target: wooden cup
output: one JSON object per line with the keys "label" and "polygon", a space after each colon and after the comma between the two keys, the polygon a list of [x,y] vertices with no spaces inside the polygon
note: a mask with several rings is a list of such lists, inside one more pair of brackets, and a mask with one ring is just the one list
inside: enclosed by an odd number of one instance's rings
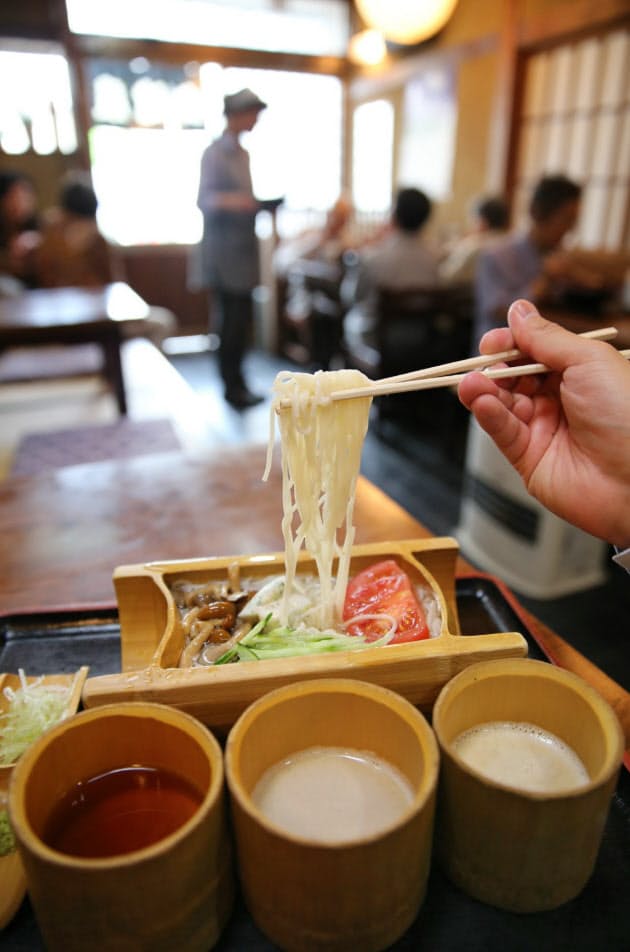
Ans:
{"label": "wooden cup", "polygon": [[[456,676],[442,689],[433,711],[433,725],[441,750],[441,770],[436,831],[436,855],[449,878],[471,896],[496,907],[517,912],[535,912],[556,908],[579,894],[593,871],[623,754],[623,738],[618,720],[605,700],[577,676],[547,663],[524,659],[505,659],[475,664]],[[580,788],[552,793],[529,792],[495,782],[465,764],[453,748],[454,739],[471,727],[494,721],[530,722],[556,735],[575,751],[588,771],[590,782]]]}
{"label": "wooden cup", "polygon": [[[241,881],[249,910],[261,930],[280,948],[294,952],[305,950],[381,950],[393,943],[412,924],[424,898],[430,862],[439,755],[435,738],[424,718],[410,703],[387,689],[366,682],[344,679],[323,679],[296,683],[272,691],[248,707],[231,730],[226,747],[226,774],[231,797]],[[369,838],[331,845],[290,835],[268,820],[252,801],[251,793],[264,771],[293,753],[315,747],[351,748],[374,753],[394,766],[411,784],[414,799],[394,826]]]}
{"label": "wooden cup", "polygon": [[[224,778],[221,747],[205,727],[185,713],[154,703],[123,703],[83,712],[51,729],[28,749],[14,770],[9,793],[10,816],[26,872],[28,890],[47,949],[78,952],[94,946],[105,952],[128,952],[149,948],[153,952],[205,951],[215,944],[232,908],[233,892],[230,845],[224,815]],[[171,771],[191,783],[204,798],[193,816],[171,835],[143,849],[107,858],[87,859],[58,852],[42,841],[42,833],[54,807],[75,783],[118,767],[144,765]]]}

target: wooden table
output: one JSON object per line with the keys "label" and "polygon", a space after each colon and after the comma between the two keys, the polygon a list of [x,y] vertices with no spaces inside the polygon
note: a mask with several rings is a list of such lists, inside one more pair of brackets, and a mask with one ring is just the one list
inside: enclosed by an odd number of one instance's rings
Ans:
{"label": "wooden table", "polygon": [[[277,551],[284,547],[281,531],[281,477],[279,465],[274,465],[267,483],[262,482],[265,452],[262,446],[214,450],[203,456],[185,456],[175,453],[140,456],[125,460],[72,466],[31,477],[8,479],[0,483],[0,611],[4,614],[40,609],[115,602],[111,573],[117,565],[137,562]],[[356,503],[357,543],[430,536],[418,522],[373,485],[361,478]]]}
{"label": "wooden table", "polygon": [[116,397],[120,413],[127,414],[127,403],[120,355],[121,327],[125,321],[147,318],[149,311],[148,305],[130,286],[120,281],[98,288],[58,288],[27,291],[15,297],[0,299],[0,350],[11,347],[36,346],[47,344],[75,344],[91,342],[100,345],[103,355],[103,373]]}
{"label": "wooden table", "polygon": [[[242,446],[193,457],[175,453],[69,467],[31,477],[6,479],[0,486],[0,614],[5,615],[39,611],[115,604],[112,573],[117,565],[156,560],[211,557],[282,550],[281,520],[281,477],[277,459],[267,483],[262,483],[265,447]],[[355,517],[357,543],[428,537],[431,533],[379,489],[361,477],[358,487]],[[517,610],[546,653],[560,665],[579,674],[608,699],[620,718],[630,750],[630,695],[591,662],[519,605]],[[459,557],[457,574],[480,574]]]}

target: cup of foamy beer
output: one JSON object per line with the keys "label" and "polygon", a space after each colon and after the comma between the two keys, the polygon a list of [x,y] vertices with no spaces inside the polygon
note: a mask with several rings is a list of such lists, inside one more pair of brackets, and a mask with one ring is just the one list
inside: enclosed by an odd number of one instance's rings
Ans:
{"label": "cup of foamy beer", "polygon": [[207,729],[191,716],[165,705],[135,702],[105,706],[85,711],[51,729],[30,747],[14,769],[9,796],[10,817],[26,873],[28,892],[47,949],[76,952],[92,947],[108,952],[149,949],[153,952],[205,952],[216,943],[232,909],[234,885],[229,838],[224,813],[224,777],[221,747]]}
{"label": "cup of foamy beer", "polygon": [[349,679],[322,679],[292,684],[269,693],[248,707],[231,730],[226,747],[226,774],[231,798],[240,878],[247,905],[257,925],[278,948],[291,951],[327,949],[376,952],[393,944],[415,920],[424,898],[430,863],[439,755],[436,740],[423,715],[402,697],[376,685]]}
{"label": "cup of foamy beer", "polygon": [[470,666],[444,686],[433,710],[433,725],[441,750],[441,771],[436,832],[436,855],[449,878],[469,895],[490,905],[517,912],[533,912],[554,909],[578,895],[586,884],[594,868],[623,755],[623,736],[617,717],[606,701],[578,676],[547,663],[525,659],[501,659]]}

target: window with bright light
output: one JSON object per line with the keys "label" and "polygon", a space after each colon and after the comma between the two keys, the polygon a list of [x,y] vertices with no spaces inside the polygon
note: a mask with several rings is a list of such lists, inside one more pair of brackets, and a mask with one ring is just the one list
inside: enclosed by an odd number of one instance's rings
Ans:
{"label": "window with bright light", "polygon": [[325,210],[335,202],[341,187],[342,89],[336,77],[268,70],[225,68],[211,63],[200,66],[194,75],[171,67],[160,68],[134,61],[128,65],[93,64],[92,75],[94,125],[90,133],[90,150],[94,185],[99,199],[99,225],[109,239],[123,245],[155,243],[196,243],[201,237],[202,219],[196,205],[202,151],[224,129],[223,96],[247,85],[269,104],[252,132],[242,136],[242,144],[250,153],[254,192],[260,199],[284,196],[285,201],[277,220],[280,234],[293,231],[292,220],[306,209]]}
{"label": "window with bright light", "polygon": [[76,33],[194,43],[218,47],[229,47],[315,55],[344,56],[350,35],[350,5],[343,0],[234,0],[108,0],[66,0],[69,26]]}
{"label": "window with bright light", "polygon": [[392,184],[392,163],[394,116],[392,104],[386,100],[377,100],[359,105],[353,115],[353,201],[356,211],[360,213],[380,215],[387,212],[391,206]]}
{"label": "window with bright light", "polygon": [[4,153],[11,155],[23,154],[31,150],[39,154],[46,155],[59,151],[64,154],[71,154],[77,150],[77,137],[74,119],[70,79],[67,60],[61,54],[5,50],[0,50],[0,86],[2,93],[0,100],[0,147]]}

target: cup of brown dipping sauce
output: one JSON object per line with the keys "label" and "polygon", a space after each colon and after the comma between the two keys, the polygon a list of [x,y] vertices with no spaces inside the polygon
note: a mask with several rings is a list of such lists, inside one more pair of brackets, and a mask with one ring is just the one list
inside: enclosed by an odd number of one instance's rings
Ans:
{"label": "cup of brown dipping sauce", "polygon": [[14,770],[9,797],[10,817],[26,872],[29,895],[47,950],[84,950],[95,943],[99,950],[205,951],[215,944],[231,911],[233,896],[232,864],[224,811],[224,779],[221,748],[209,731],[191,716],[172,708],[153,703],[123,703],[81,712],[50,730],[28,749]]}

